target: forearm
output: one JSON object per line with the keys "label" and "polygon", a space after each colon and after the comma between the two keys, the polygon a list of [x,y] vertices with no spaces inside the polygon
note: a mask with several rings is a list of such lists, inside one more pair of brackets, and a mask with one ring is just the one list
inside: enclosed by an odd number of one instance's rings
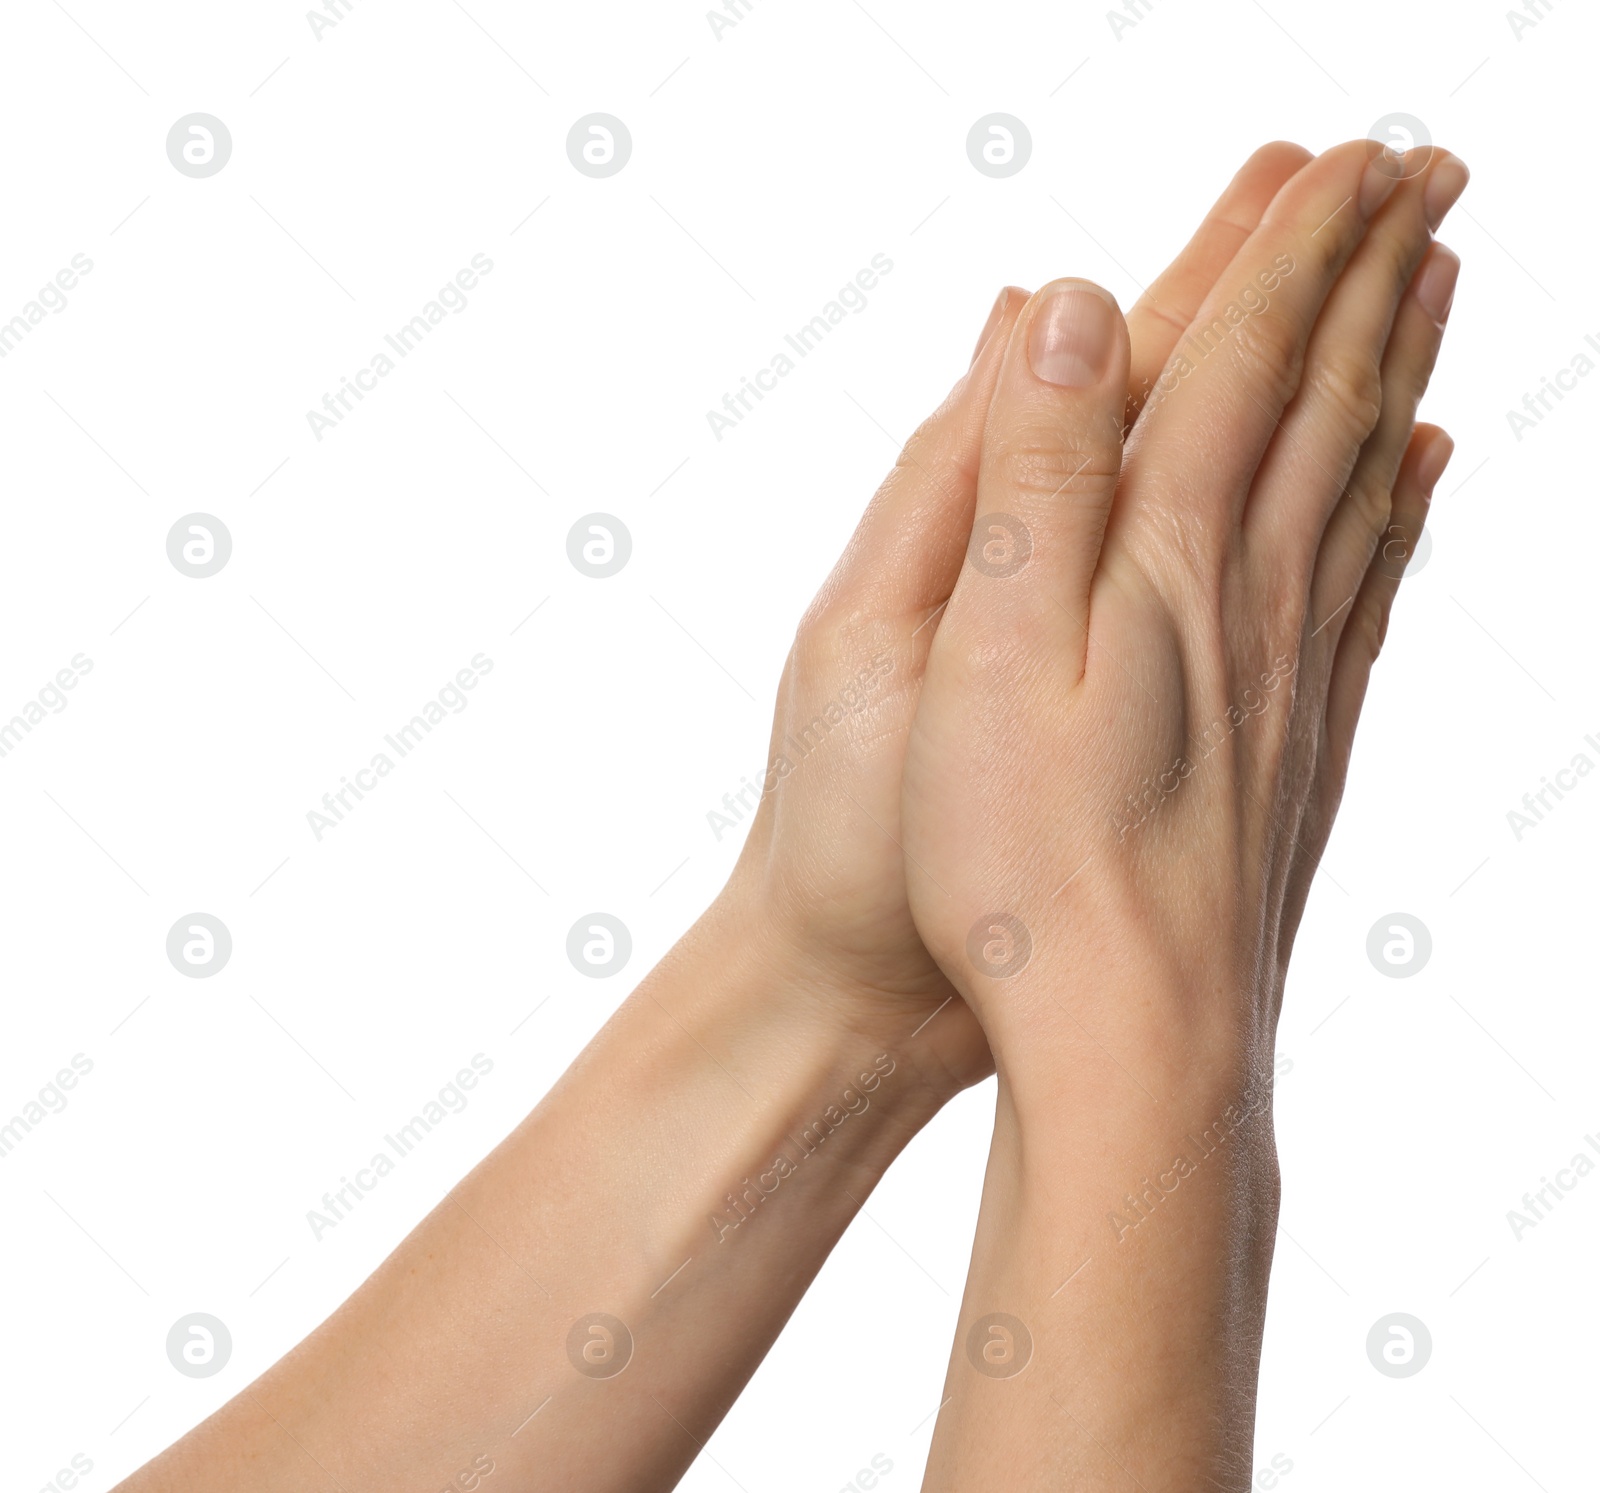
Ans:
{"label": "forearm", "polygon": [[1032,1070],[1010,1082],[1004,1061],[996,1125],[971,1269],[925,1486],[932,1490],[1143,1487],[1151,1493],[1248,1486],[1258,1361],[1277,1206],[1277,1177],[1268,1088],[1250,1079],[1246,1067],[1198,1073],[1125,1039],[1116,1043],[1123,1069],[1080,1031],[1074,1064],[1042,1081]]}
{"label": "forearm", "polygon": [[628,1490],[670,1486],[697,1453],[769,1347],[827,1254],[895,1154],[949,1094],[901,1032],[843,1031],[801,973],[769,949],[760,917],[723,901],[644,982],[534,1112],[445,1199],[346,1304],[294,1351],[195,1432],[125,1484],[127,1492],[226,1486],[248,1493],[303,1487],[320,1476],[347,1487],[473,1488],[493,1469],[494,1484]]}

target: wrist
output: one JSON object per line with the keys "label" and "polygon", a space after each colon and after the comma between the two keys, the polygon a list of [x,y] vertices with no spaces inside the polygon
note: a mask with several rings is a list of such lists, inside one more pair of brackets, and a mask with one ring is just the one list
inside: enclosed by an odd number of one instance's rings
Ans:
{"label": "wrist", "polygon": [[1252,1104],[1271,1079],[1274,1000],[1258,990],[1254,970],[1233,968],[1234,961],[1199,949],[1180,961],[1165,952],[1168,940],[1155,936],[1130,940],[1121,929],[1107,937],[1091,923],[1068,938],[1047,928],[1032,935],[1019,968],[983,967],[969,955],[965,967],[951,971],[979,1014],[998,1070],[1020,1111],[1047,1126],[1056,1117],[1068,1122],[1081,1110],[1110,1113],[1176,1106],[1197,1119],[1242,1101]]}
{"label": "wrist", "polygon": [[[1252,1211],[1277,1202],[1278,1178],[1271,1074],[1247,1076],[1241,1084],[1208,1081],[1165,1093],[1115,1092],[1110,1085],[1081,1085],[1070,1103],[1042,1099],[1036,1091],[1018,1090],[1002,1069],[997,1109],[996,1153],[1026,1188],[1047,1186],[1066,1208],[1102,1220],[1133,1199],[1129,1221],[1135,1225],[1167,1196],[1195,1191],[1188,1179],[1203,1175],[1207,1191],[1223,1207],[1238,1205]],[[1109,1243],[1121,1234],[1115,1228],[1105,1236]]]}
{"label": "wrist", "polygon": [[1084,1258],[1164,1260],[1179,1271],[1201,1240],[1252,1239],[1258,1246],[1229,1254],[1239,1289],[1264,1287],[1279,1203],[1279,1174],[1272,1105],[1275,1073],[1269,1050],[1261,1063],[1252,1044],[1234,1039],[1180,1040],[1170,1025],[1148,1030],[1129,1020],[1109,1031],[1085,1014],[1082,1026],[1070,1022],[1077,1041],[1045,1060],[1032,1053],[1013,1065],[1002,1048],[993,1165],[1047,1236],[1079,1243]]}
{"label": "wrist", "polygon": [[[973,1446],[1054,1444],[1056,1469],[1071,1486],[1109,1487],[1127,1477],[1150,1489],[1234,1486],[1231,1471],[1247,1459],[1277,1207],[1276,1165],[1268,1113],[1258,1114],[1222,1131],[1143,1098],[1112,1115],[1080,1110],[1073,1126],[1019,1114],[1002,1068],[995,1132],[959,1333],[972,1367],[984,1374],[974,1346],[993,1322],[1006,1323],[1006,1342],[1027,1344],[1022,1373],[996,1394],[955,1358],[930,1467],[960,1463]],[[980,1477],[976,1467],[966,1465],[940,1487],[967,1487]],[[1107,1448],[1123,1467],[1110,1469]]]}
{"label": "wrist", "polygon": [[751,1165],[766,1165],[782,1153],[813,1155],[823,1138],[837,1163],[868,1174],[856,1178],[867,1187],[955,1091],[928,1073],[917,1046],[905,1040],[920,1019],[876,1020],[855,1010],[860,993],[799,949],[756,904],[726,896],[718,898],[644,982],[633,997],[657,1027],[662,1042],[718,1076],[712,1123],[730,1127]]}
{"label": "wrist", "polygon": [[906,920],[914,956],[875,937],[858,940],[869,947],[847,953],[766,885],[736,875],[678,947],[695,963],[723,963],[727,949],[739,950],[737,976],[725,994],[730,1008],[748,1008],[730,1019],[776,1024],[808,1051],[831,1054],[845,1065],[889,1053],[897,1063],[897,1107],[903,1106],[919,1127],[959,1092],[993,1073],[993,1064],[976,1018],[924,949]]}

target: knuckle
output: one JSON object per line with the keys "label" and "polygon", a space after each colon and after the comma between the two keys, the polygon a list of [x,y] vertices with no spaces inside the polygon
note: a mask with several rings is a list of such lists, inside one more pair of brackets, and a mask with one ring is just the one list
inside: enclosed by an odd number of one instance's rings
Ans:
{"label": "knuckle", "polygon": [[931,454],[930,447],[934,446],[945,425],[947,405],[951,402],[947,399],[944,405],[921,421],[896,456],[895,467],[919,469],[927,462]]}
{"label": "knuckle", "polygon": [[1375,559],[1375,567],[1383,575],[1396,582],[1402,579],[1407,565],[1415,552],[1421,536],[1419,524],[1403,521],[1400,514],[1392,512],[1390,520],[1383,527],[1380,535],[1378,553]]}
{"label": "knuckle", "polygon": [[1381,652],[1386,636],[1390,612],[1389,599],[1380,593],[1375,593],[1362,598],[1359,603],[1358,624],[1363,645],[1369,658],[1375,661]]}
{"label": "knuckle", "polygon": [[836,582],[830,577],[803,613],[796,627],[792,652],[795,661],[803,670],[826,658],[837,656],[840,636],[848,625],[849,609],[844,603]]}
{"label": "knuckle", "polygon": [[996,615],[974,616],[969,609],[953,609],[948,626],[941,629],[939,644],[942,651],[941,667],[980,711],[990,702],[1007,699],[1034,673],[1030,663],[1044,644],[1044,633],[1035,615],[1028,609]]}
{"label": "knuckle", "polygon": [[[1431,381],[1437,349],[1437,345],[1419,355],[1395,359],[1390,368],[1386,388],[1384,427],[1393,431],[1393,439],[1403,443],[1408,437],[1418,409]],[[1394,411],[1391,416],[1388,407],[1391,403]]]}
{"label": "knuckle", "polygon": [[1376,247],[1383,273],[1387,281],[1386,291],[1397,302],[1410,284],[1429,247],[1430,237],[1422,229],[1421,222],[1411,224],[1410,220],[1402,220],[1404,226],[1396,226],[1383,232]]}
{"label": "knuckle", "polygon": [[1299,389],[1305,364],[1304,343],[1299,329],[1282,313],[1269,309],[1244,321],[1234,332],[1237,354],[1248,377],[1257,384],[1273,407],[1281,409],[1287,406]]}
{"label": "knuckle", "polygon": [[892,652],[898,640],[895,618],[868,604],[867,599],[831,579],[814,598],[797,625],[791,656],[798,669],[807,674],[822,670],[847,672],[863,660],[880,658],[886,651]]}
{"label": "knuckle", "polygon": [[1120,454],[1115,448],[1090,444],[1083,448],[1066,442],[1058,431],[1035,427],[1018,430],[993,443],[986,455],[990,476],[998,481],[1001,491],[1046,501],[1071,494],[1105,495],[1114,487],[1120,476]]}
{"label": "knuckle", "polygon": [[1130,325],[1137,317],[1144,317],[1159,324],[1181,338],[1189,329],[1190,323],[1188,318],[1170,310],[1147,290],[1127,315]]}
{"label": "knuckle", "polygon": [[1360,526],[1360,531],[1376,540],[1389,526],[1392,514],[1392,492],[1389,483],[1377,481],[1374,477],[1358,474],[1348,490],[1348,500]]}
{"label": "knuckle", "polygon": [[1347,199],[1328,220],[1313,228],[1309,219],[1301,223],[1301,232],[1308,235],[1299,247],[1304,256],[1304,267],[1316,281],[1330,291],[1364,238],[1364,222],[1354,202]]}
{"label": "knuckle", "polygon": [[1369,356],[1341,349],[1329,349],[1312,360],[1306,371],[1305,393],[1313,408],[1327,413],[1341,424],[1346,435],[1355,443],[1363,442],[1377,429],[1383,413],[1383,381],[1377,361]]}
{"label": "knuckle", "polygon": [[892,505],[910,505],[919,510],[929,505],[949,501],[959,483],[973,480],[975,465],[952,459],[934,439],[925,437],[920,429],[897,455],[894,463],[877,489],[870,510],[876,518]]}

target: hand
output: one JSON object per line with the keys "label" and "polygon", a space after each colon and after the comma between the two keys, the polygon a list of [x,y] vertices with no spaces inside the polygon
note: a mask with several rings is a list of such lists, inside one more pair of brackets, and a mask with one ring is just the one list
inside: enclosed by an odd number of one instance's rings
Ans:
{"label": "hand", "polygon": [[1270,1106],[1272,1041],[1294,932],[1338,800],[1363,692],[1404,563],[1452,444],[1441,430],[1412,426],[1442,335],[1459,264],[1429,236],[1467,179],[1454,158],[1436,158],[1398,185],[1364,142],[1330,151],[1286,185],[1219,281],[1156,384],[1124,448],[1121,404],[1130,348],[1110,297],[1080,281],[1046,286],[1016,318],[986,426],[969,560],[933,638],[904,775],[903,818],[909,896],[918,930],[987,1033],[1002,1078],[978,1234],[925,1487],[1189,1488],[1242,1486],[1248,1476],[1256,1379],[1279,1200]]}
{"label": "hand", "polygon": [[[968,371],[939,410],[916,432],[867,511],[851,543],[800,625],[780,686],[761,806],[725,899],[751,937],[777,937],[785,947],[781,962],[812,971],[805,984],[824,993],[828,1016],[897,1037],[951,1003],[921,1038],[953,1091],[992,1072],[987,1040],[920,939],[907,902],[901,843],[901,776],[935,615],[957,584],[973,513],[985,419],[1026,294],[1010,288],[997,301]],[[1279,143],[1257,150],[1220,198],[1192,241],[1128,315],[1130,353],[1117,383],[1129,420],[1140,409],[1179,336],[1281,187],[1311,158],[1301,147]]]}
{"label": "hand", "polygon": [[984,434],[975,523],[966,566],[932,639],[904,776],[903,834],[913,914],[927,946],[981,1020],[1004,1071],[1053,1070],[1090,1035],[1112,1052],[1142,1043],[1140,1065],[1170,1087],[1217,1055],[1230,1073],[1269,1052],[1289,949],[1342,784],[1360,703],[1399,575],[1393,558],[1415,539],[1452,444],[1441,431],[1412,424],[1441,340],[1458,261],[1429,235],[1465,183],[1465,168],[1443,153],[1399,183],[1396,163],[1359,141],[1328,152],[1285,186],[1213,287],[1123,447],[1123,408],[1132,351],[1112,298],[1084,282],[1060,281],[1037,293],[1014,322]]}

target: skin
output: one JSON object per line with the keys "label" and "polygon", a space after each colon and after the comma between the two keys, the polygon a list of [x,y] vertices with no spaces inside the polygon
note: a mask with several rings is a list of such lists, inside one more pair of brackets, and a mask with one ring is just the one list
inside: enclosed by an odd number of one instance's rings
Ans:
{"label": "skin", "polygon": [[[1342,787],[1357,715],[1403,562],[1451,445],[1441,431],[1412,424],[1442,337],[1457,262],[1430,237],[1465,173],[1440,153],[1398,184],[1358,141],[1325,154],[1284,187],[1216,283],[1194,325],[1209,326],[1231,301],[1252,308],[1200,354],[1192,334],[1123,441],[1123,388],[1133,355],[1118,317],[1106,314],[1091,372],[1066,386],[1048,377],[1048,317],[1062,292],[1093,322],[1099,288],[1068,280],[1041,289],[1015,322],[985,428],[973,548],[932,642],[904,776],[902,819],[913,920],[990,1040],[1001,1082],[981,1219],[926,1487],[1233,1488],[1248,1483],[1256,1377],[1280,1187],[1270,1113],[1273,1041],[1294,934]],[[1022,522],[1032,551],[1019,570],[1015,538],[992,515]],[[973,563],[987,542],[1014,563]]]}
{"label": "skin", "polygon": [[[830,985],[850,992],[836,1018],[851,1023],[909,1016],[913,1027],[940,1011],[927,1039],[954,1084],[965,1087],[994,1071],[987,1040],[912,924],[901,845],[901,781],[932,630],[959,577],[974,514],[985,424],[1007,341],[1028,296],[1012,287],[1001,292],[979,339],[968,374],[912,437],[867,509],[848,547],[802,621],[780,685],[768,763],[776,764],[819,711],[880,657],[890,663],[864,709],[829,736],[829,750],[801,763],[762,804],[733,879],[756,900],[780,911],[795,947],[826,966]],[[1184,249],[1128,313],[1127,419],[1132,419],[1191,319],[1282,186],[1312,159],[1298,146],[1278,141],[1256,151],[1235,176]]]}
{"label": "skin", "polygon": [[[1228,793],[1209,787],[1142,834],[1132,870],[1062,904],[1121,959],[1109,981],[1039,914],[1041,979],[1001,1002],[961,956],[972,917],[1007,897],[1018,908],[1067,843],[1181,727],[1087,665],[1126,648],[1165,700],[1226,695],[1260,624],[1218,541],[1210,572],[1193,564],[1224,505],[1220,489],[1178,493],[1152,477],[1127,490],[1164,545],[1134,536],[1103,584],[1077,514],[1099,503],[1108,552],[1122,516],[1109,510],[1126,421],[1131,469],[1182,471],[1208,421],[1234,422],[1234,492],[1274,451],[1240,392],[1262,368],[1213,362],[1168,394],[1160,380],[1184,330],[1291,217],[1286,198],[1319,202],[1345,164],[1275,144],[1251,157],[1188,247],[1118,327],[1116,361],[1091,391],[1033,412],[1078,451],[1095,431],[1108,477],[1032,514],[1041,540],[1066,519],[1023,589],[976,588],[964,560],[975,515],[1030,499],[1011,439],[1028,405],[1019,362],[1042,298],[1002,292],[964,378],[912,439],[800,627],[780,687],[770,756],[793,759],[765,796],[730,884],[521,1125],[467,1177],[330,1319],[220,1411],[120,1486],[127,1491],[452,1488],[548,1486],[605,1492],[670,1486],[699,1452],[892,1158],[952,1095],[1000,1067],[1001,1111],[969,1301],[1030,1301],[1084,1212],[1174,1120],[1135,1112],[1050,1008],[1063,998],[1137,1059],[1174,1114],[1198,1114],[1243,1071],[1224,1035],[1244,1029],[1247,932],[1299,897],[1296,862]],[[1369,502],[1322,496],[1328,540],[1300,542],[1312,559],[1348,529],[1349,564],[1318,577],[1357,594],[1316,645],[1328,653],[1320,727],[1339,778],[1366,666],[1337,662],[1388,613],[1362,525],[1387,505],[1393,465],[1382,452],[1347,485]],[[1196,1252],[1166,1269],[1208,1272],[1193,1312],[1232,1331],[1241,1364],[1259,1338],[1258,1305],[1227,1246],[1240,1212],[1218,1205],[1214,1227],[1178,1230]],[[1353,332],[1307,354],[1301,388],[1336,387],[1319,362],[1362,346],[1381,364],[1381,402],[1421,379],[1368,288],[1348,293]],[[966,1470],[997,1455],[982,1403],[967,1394],[942,1416],[931,1475],[951,1486],[991,1486]],[[1092,1358],[1100,1430],[1114,1438],[1147,1411],[1149,1394]],[[1064,1093],[1076,1104],[1120,1104],[1126,1124],[1089,1168]],[[1319,308],[1366,236],[1341,228],[1324,271],[1309,256],[1291,283]],[[1073,1464],[1015,1396],[1005,1423],[1028,1450],[1024,1470]],[[1432,445],[1420,436],[1397,485],[1392,525],[1415,524]],[[1226,892],[1204,876],[1163,880],[1157,846],[1231,867]],[[1405,446],[1412,416],[1400,395],[1367,447]],[[1334,767],[1297,776],[1296,823],[1314,837],[1309,805]],[[1338,465],[1324,417],[1307,421],[1298,446]],[[1214,1408],[1173,1366],[1163,1380],[1197,1418]],[[1248,1385],[1238,1369],[1228,1438],[1248,1437]],[[974,676],[973,660],[1007,651],[1028,666]],[[1258,1205],[1256,1172],[1234,1178],[1218,1192]],[[1198,1045],[1149,1038],[1177,1013]],[[856,705],[823,730],[810,724],[849,690]],[[1095,648],[1058,621],[1077,607]],[[1109,710],[1132,715],[1118,741],[1100,717]],[[979,805],[961,770],[987,772]],[[1218,583],[1241,607],[1223,626]],[[1201,925],[1214,941],[1185,965]],[[1284,896],[1249,900],[1264,880]]]}

